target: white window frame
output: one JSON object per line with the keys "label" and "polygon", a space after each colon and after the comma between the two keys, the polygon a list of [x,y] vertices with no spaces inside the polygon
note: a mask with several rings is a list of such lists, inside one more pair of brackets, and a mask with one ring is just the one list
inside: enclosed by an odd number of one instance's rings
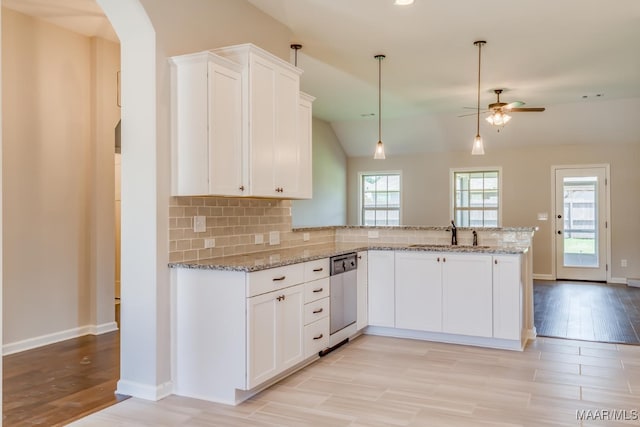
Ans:
{"label": "white window frame", "polygon": [[403,223],[403,182],[402,171],[396,170],[391,170],[389,171],[362,171],[358,172],[358,225],[364,225],[362,216],[363,206],[363,176],[368,175],[398,175],[400,180],[399,222],[401,226]]}
{"label": "white window frame", "polygon": [[455,174],[459,172],[468,173],[475,173],[497,171],[498,173],[498,223],[497,227],[502,227],[502,213],[504,208],[502,191],[503,189],[503,174],[502,167],[498,166],[487,166],[485,167],[476,167],[454,168],[450,168],[450,185],[449,189],[450,205],[450,218],[455,220]]}

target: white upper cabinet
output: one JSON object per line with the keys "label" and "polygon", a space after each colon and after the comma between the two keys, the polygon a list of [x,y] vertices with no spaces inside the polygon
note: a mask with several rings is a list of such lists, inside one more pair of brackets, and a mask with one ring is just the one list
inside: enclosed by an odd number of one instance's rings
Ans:
{"label": "white upper cabinet", "polygon": [[244,154],[242,136],[242,81],[241,66],[208,52],[172,57],[172,106],[173,172],[172,195],[214,195],[237,196],[246,194],[247,181],[243,158]]}
{"label": "white upper cabinet", "polygon": [[312,176],[311,163],[311,109],[313,98],[300,93],[300,69],[251,44],[245,44],[171,58],[173,66],[172,83],[173,99],[172,106],[174,195],[204,195],[249,196],[294,199],[311,197]]}
{"label": "white upper cabinet", "polygon": [[244,134],[249,151],[249,170],[250,192],[252,196],[286,198],[290,199],[310,197],[310,189],[305,188],[311,181],[311,168],[303,169],[304,157],[310,152],[311,140],[306,131],[302,136],[302,127],[308,125],[310,132],[310,119],[308,124],[301,117],[300,75],[301,70],[263,50],[250,44],[215,49],[215,53],[240,64],[243,69],[243,97],[246,101],[245,106]]}

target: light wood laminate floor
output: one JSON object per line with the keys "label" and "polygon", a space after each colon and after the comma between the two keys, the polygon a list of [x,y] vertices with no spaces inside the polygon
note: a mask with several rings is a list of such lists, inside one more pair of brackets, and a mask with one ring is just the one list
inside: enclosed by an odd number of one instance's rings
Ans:
{"label": "light wood laminate floor", "polygon": [[[132,398],[75,422],[73,426],[400,426],[595,426],[640,425],[635,417],[640,409],[640,346],[541,338],[529,343],[524,352],[517,352],[372,336],[362,336],[238,406],[234,407],[174,396],[155,402]],[[592,420],[577,421],[577,411],[628,411],[616,413],[625,417],[627,421],[601,421],[602,412],[590,412]]]}

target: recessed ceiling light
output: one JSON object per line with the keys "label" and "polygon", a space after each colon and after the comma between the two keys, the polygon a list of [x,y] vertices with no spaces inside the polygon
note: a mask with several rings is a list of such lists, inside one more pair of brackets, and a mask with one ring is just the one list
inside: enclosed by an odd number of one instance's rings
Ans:
{"label": "recessed ceiling light", "polygon": [[394,4],[397,5],[404,6],[406,5],[410,5],[414,3],[414,0],[395,0]]}

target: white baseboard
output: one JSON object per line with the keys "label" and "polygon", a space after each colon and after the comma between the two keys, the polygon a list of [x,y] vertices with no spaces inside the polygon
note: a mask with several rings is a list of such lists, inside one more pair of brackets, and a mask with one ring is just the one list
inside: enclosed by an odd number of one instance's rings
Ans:
{"label": "white baseboard", "polygon": [[172,394],[173,390],[173,384],[171,381],[155,386],[124,380],[118,380],[116,394],[120,394],[153,401],[157,401]]}
{"label": "white baseboard", "polygon": [[117,323],[115,321],[113,322],[106,323],[99,325],[91,325],[90,328],[90,333],[93,335],[99,335],[110,332],[117,331],[118,329]]}
{"label": "white baseboard", "polygon": [[551,281],[555,280],[555,277],[553,275],[549,274],[535,274],[534,272],[533,277],[533,279],[536,280],[540,280]]}
{"label": "white baseboard", "polygon": [[4,356],[52,344],[74,338],[86,335],[98,335],[117,330],[117,325],[114,321],[99,325],[88,325],[31,338],[2,345],[2,353]]}
{"label": "white baseboard", "polygon": [[620,284],[627,284],[627,279],[623,277],[611,277],[607,282],[607,283]]}

